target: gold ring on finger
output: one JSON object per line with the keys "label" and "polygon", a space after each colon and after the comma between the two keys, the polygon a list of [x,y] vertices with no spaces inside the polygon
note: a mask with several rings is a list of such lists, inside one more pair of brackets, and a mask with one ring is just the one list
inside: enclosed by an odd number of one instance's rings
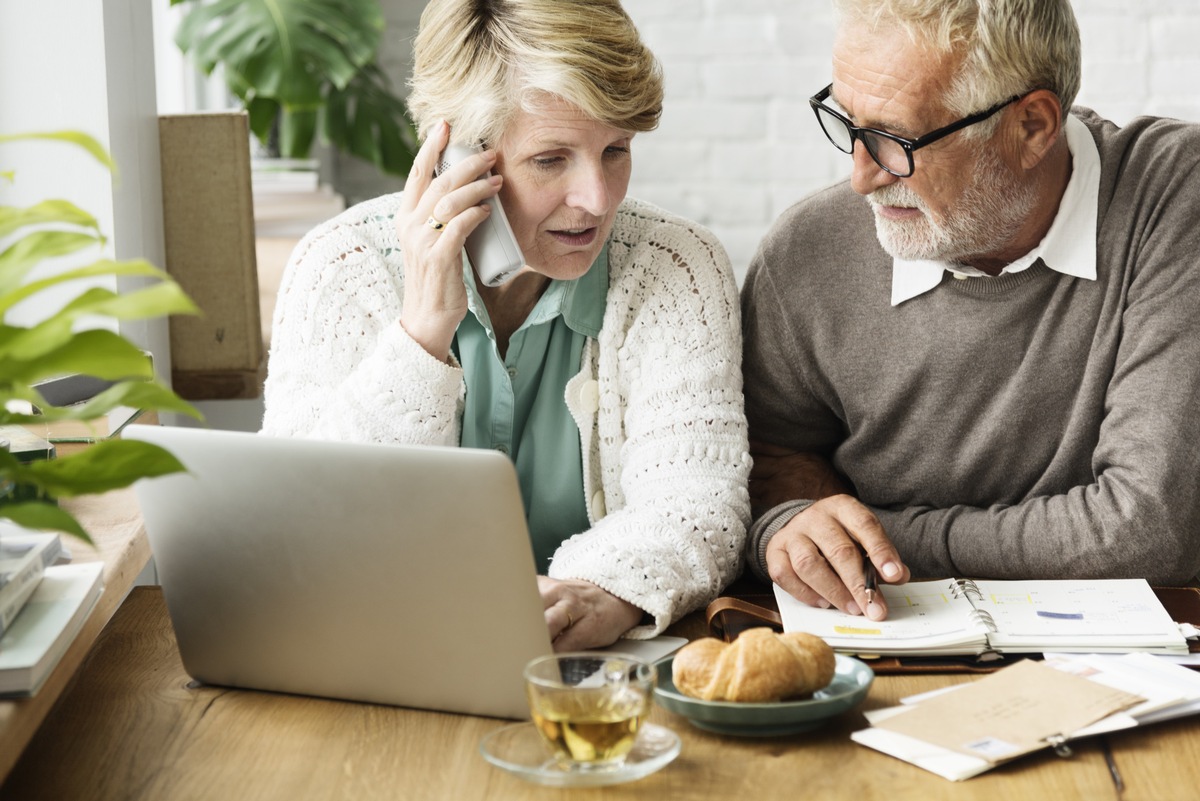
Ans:
{"label": "gold ring on finger", "polygon": [[446,227],[446,223],[436,219],[432,214],[425,223],[435,231],[440,231]]}

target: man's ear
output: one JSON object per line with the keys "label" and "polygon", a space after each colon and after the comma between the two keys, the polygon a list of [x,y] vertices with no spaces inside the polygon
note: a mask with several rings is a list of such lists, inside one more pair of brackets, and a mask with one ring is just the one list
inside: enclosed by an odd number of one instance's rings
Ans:
{"label": "man's ear", "polygon": [[1016,103],[1018,144],[1022,165],[1027,170],[1036,167],[1049,152],[1062,135],[1063,113],[1059,99],[1056,94],[1049,90],[1039,89],[1028,94]]}

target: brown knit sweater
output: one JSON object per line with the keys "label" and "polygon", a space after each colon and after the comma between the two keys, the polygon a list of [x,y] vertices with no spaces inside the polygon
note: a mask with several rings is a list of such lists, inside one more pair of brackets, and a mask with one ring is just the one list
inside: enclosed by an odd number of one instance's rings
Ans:
{"label": "brown knit sweater", "polygon": [[[1054,273],[1039,262],[1026,271],[990,279],[944,280],[933,290],[892,308],[889,304],[892,259],[879,246],[869,205],[844,182],[810,196],[784,213],[766,237],[750,269],[742,294],[745,341],[744,375],[751,439],[826,455],[877,515],[915,575],[1015,578],[1144,577],[1154,582],[1186,582],[1200,566],[1200,124],[1143,117],[1120,129],[1085,109],[1074,110],[1096,138],[1101,160],[1097,239],[1098,281]],[[763,556],[769,536],[805,504],[786,504],[762,514],[751,531],[748,553],[750,568],[765,579]]]}

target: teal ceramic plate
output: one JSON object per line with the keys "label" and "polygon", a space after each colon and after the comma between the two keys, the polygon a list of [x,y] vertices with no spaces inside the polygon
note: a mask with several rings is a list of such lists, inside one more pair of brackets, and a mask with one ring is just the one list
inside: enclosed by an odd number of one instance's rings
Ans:
{"label": "teal ceramic plate", "polygon": [[654,693],[657,703],[670,711],[685,717],[696,727],[717,733],[744,736],[774,736],[798,733],[816,728],[830,718],[860,704],[867,694],[874,678],[874,672],[863,662],[848,656],[836,655],[835,676],[827,687],[814,693],[813,698],[806,700],[765,703],[749,703],[706,701],[687,696],[679,692],[674,685],[672,672],[673,656],[657,662],[658,683]]}

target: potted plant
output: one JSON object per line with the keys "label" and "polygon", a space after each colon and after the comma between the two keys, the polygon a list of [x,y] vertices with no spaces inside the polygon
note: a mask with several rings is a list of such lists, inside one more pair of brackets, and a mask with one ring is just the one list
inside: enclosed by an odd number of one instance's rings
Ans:
{"label": "potted plant", "polygon": [[[78,253],[107,242],[95,217],[66,200],[46,200],[28,208],[0,205],[0,243],[9,243],[0,252],[0,427],[70,419],[94,421],[119,406],[179,412],[198,418],[200,413],[155,379],[150,356],[119,334],[103,328],[77,329],[80,320],[97,316],[117,320],[142,319],[171,314],[194,314],[199,310],[169,276],[143,259],[118,261],[102,257],[89,264],[30,281],[33,269],[47,259]],[[79,522],[51,499],[103,492],[127,486],[138,479],[182,471],[184,466],[164,449],[138,441],[107,439],[69,456],[23,464],[5,448],[0,448],[0,516],[26,527],[59,530],[90,541]],[[11,324],[6,317],[15,305],[55,285],[102,276],[140,276],[153,280],[147,287],[121,294],[100,286],[89,287],[39,322],[28,327]],[[67,374],[82,374],[114,384],[79,406],[58,407],[46,402],[35,386],[39,381]],[[81,133],[56,132],[24,135],[0,135],[0,142],[28,139],[58,140],[82,147],[107,168],[115,169],[109,156],[93,138]],[[15,486],[32,488],[38,497],[21,501],[3,490]],[[0,172],[0,183],[15,180],[13,171]]]}
{"label": "potted plant", "polygon": [[191,5],[178,30],[175,42],[208,75],[220,63],[229,89],[241,101],[248,113],[251,130],[265,144],[277,141],[278,155],[285,159],[308,159],[317,131],[335,147],[375,164],[386,173],[407,176],[418,144],[404,101],[392,92],[387,78],[374,61],[385,22],[377,0],[171,0],[172,6],[187,3]]}

